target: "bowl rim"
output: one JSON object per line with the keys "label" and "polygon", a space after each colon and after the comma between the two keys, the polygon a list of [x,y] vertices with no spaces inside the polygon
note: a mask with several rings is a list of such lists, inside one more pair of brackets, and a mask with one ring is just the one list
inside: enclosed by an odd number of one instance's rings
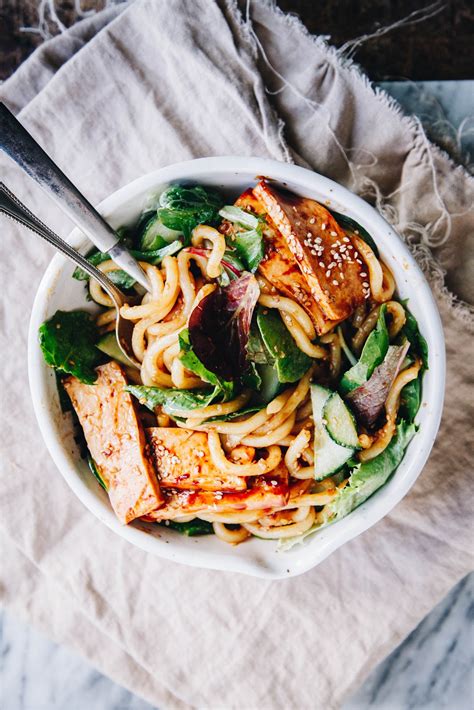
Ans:
{"label": "bowl rim", "polygon": [[[191,178],[198,181],[200,175],[212,180],[212,174],[265,176],[283,184],[287,181],[299,184],[297,189],[323,192],[342,205],[357,221],[370,223],[377,242],[381,233],[395,238],[390,250],[400,254],[419,282],[412,299],[426,309],[427,316],[423,333],[432,343],[430,350],[430,372],[433,385],[428,394],[432,412],[414,438],[417,448],[409,447],[393,478],[347,517],[316,534],[304,547],[306,553],[286,558],[281,570],[275,569],[249,557],[217,553],[189,545],[189,550],[182,549],[150,535],[141,527],[121,525],[110,508],[85,485],[71,460],[66,456],[64,447],[57,434],[50,408],[47,404],[47,368],[43,361],[37,338],[38,327],[44,319],[48,304],[48,296],[68,260],[61,254],[55,255],[43,275],[34,300],[28,332],[28,374],[34,410],[42,436],[52,458],[63,477],[84,506],[113,531],[140,548],[163,558],[195,567],[242,573],[262,578],[280,579],[298,575],[312,569],[338,548],[371,527],[391,511],[408,492],[422,471],[430,453],[438,431],[443,407],[445,384],[445,344],[441,320],[433,294],[416,261],[395,231],[372,206],[338,183],[306,168],[269,159],[254,157],[221,156],[194,159],[172,164],[146,174],[125,185],[100,202],[96,209],[109,217],[125,202],[145,196],[160,184]],[[75,227],[66,240],[77,248],[84,244],[84,235]],[[396,478],[398,486],[387,495],[387,486]],[[434,343],[436,358],[431,352]],[[397,474],[403,467],[403,476]]]}

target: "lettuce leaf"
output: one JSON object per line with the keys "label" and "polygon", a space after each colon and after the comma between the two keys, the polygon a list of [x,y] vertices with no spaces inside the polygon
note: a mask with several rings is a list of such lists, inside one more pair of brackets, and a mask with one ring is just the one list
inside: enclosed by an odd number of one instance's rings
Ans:
{"label": "lettuce leaf", "polygon": [[277,309],[267,309],[259,308],[257,314],[257,323],[262,341],[268,354],[269,361],[274,363],[278,378],[281,383],[292,383],[300,379],[308,370],[312,362],[311,358],[301,351],[297,346],[293,338],[284,323]]}
{"label": "lettuce leaf", "polygon": [[128,385],[124,389],[129,392],[151,411],[154,411],[157,406],[162,405],[165,412],[171,416],[182,416],[183,411],[201,408],[207,406],[217,399],[222,398],[223,392],[220,386],[216,385],[213,390],[192,390],[168,388],[169,389],[149,386]]}
{"label": "lettuce leaf", "polygon": [[184,366],[203,380],[216,387],[222,392],[223,397],[223,401],[227,401],[235,396],[236,390],[235,384],[232,380],[228,380],[207,369],[195,353],[191,344],[189,330],[185,329],[179,334],[179,341],[181,353],[180,358]]}
{"label": "lettuce leaf", "polygon": [[422,334],[420,333],[417,321],[407,307],[408,300],[404,300],[402,304],[405,310],[406,316],[406,321],[401,331],[401,335],[406,337],[412,345],[414,351],[421,357],[424,369],[428,369],[428,346],[426,341]]}
{"label": "lettuce leaf", "polygon": [[214,226],[218,224],[220,220],[218,212],[223,205],[223,200],[220,194],[215,190],[201,186],[187,186],[173,185],[162,193],[159,200],[158,217],[168,229],[182,231],[187,242],[190,238],[192,230],[199,224]]}

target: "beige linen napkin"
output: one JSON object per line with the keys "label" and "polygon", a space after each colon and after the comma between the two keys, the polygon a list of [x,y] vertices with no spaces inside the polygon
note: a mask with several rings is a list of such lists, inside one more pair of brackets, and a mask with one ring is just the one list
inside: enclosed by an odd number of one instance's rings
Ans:
{"label": "beige linen napkin", "polygon": [[[295,19],[286,17],[265,1],[240,8],[224,0],[138,0],[120,12],[75,28],[74,55],[66,62],[71,35],[54,41],[0,89],[0,93],[94,203],[140,174],[185,158],[224,154],[257,155],[298,162],[331,176],[374,201],[410,244],[434,284],[446,329],[448,357],[447,398],[443,423],[431,459],[410,494],[381,523],[340,549],[313,571],[293,579],[271,582],[230,574],[186,568],[148,555],[118,538],[86,511],[68,488],[46,453],[32,411],[27,382],[26,341],[29,314],[35,291],[52,252],[32,236],[2,221],[3,361],[1,526],[4,552],[0,581],[2,601],[60,641],[72,646],[113,678],[162,708],[334,708],[472,566],[472,512],[469,497],[472,463],[468,447],[473,412],[468,352],[472,342],[472,311],[451,293],[468,298],[467,266],[472,263],[473,185],[466,173],[428,142],[419,124],[403,117],[386,95],[374,92],[357,70],[319,39],[310,37]],[[16,168],[2,158],[2,179],[46,221],[65,235],[71,225]],[[441,269],[447,269],[451,292],[446,291]]]}

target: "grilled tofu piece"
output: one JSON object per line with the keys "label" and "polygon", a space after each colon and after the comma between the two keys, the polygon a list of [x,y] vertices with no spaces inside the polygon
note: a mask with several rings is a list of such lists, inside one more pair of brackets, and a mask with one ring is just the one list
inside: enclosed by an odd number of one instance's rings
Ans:
{"label": "grilled tofu piece", "polygon": [[166,504],[161,508],[148,514],[144,519],[159,522],[165,520],[170,520],[184,516],[202,513],[215,513],[236,512],[250,510],[265,510],[286,505],[289,497],[288,472],[283,462],[274,471],[264,476],[253,477],[249,479],[249,488],[245,491],[218,491],[163,489],[166,500]]}
{"label": "grilled tofu piece", "polygon": [[197,432],[182,428],[153,427],[146,430],[146,434],[150,445],[150,452],[155,464],[161,488],[190,489],[201,489],[207,491],[218,491],[227,489],[238,491],[243,491],[247,489],[246,478],[235,475],[230,475],[219,471],[212,462],[208,445],[208,438],[206,432]]}
{"label": "grilled tofu piece", "polygon": [[72,377],[65,379],[64,384],[82,426],[88,447],[101,476],[105,483],[112,506],[119,520],[125,524],[158,508],[164,501],[152,462],[148,453],[144,432],[137,415],[131,395],[123,390],[127,382],[120,366],[115,361],[97,368],[98,376],[95,385],[87,385]]}
{"label": "grilled tofu piece", "polygon": [[329,320],[336,321],[345,319],[371,295],[367,276],[362,276],[366,271],[362,257],[358,252],[350,236],[343,231],[328,210],[316,201],[276,189],[262,180],[253,190],[254,194],[264,206],[267,216],[283,237],[288,248],[296,259],[312,295],[317,302],[324,316]]}
{"label": "grilled tofu piece", "polygon": [[[334,327],[339,321],[331,321],[325,316],[311,292],[310,287],[298,264],[297,260],[288,247],[282,234],[267,220],[263,233],[265,245],[265,255],[257,270],[274,286],[282,293],[298,302],[307,312],[311,318],[319,335],[326,333]],[[266,211],[263,205],[250,188],[238,198],[235,204],[243,209],[251,209],[254,213],[264,216]]]}

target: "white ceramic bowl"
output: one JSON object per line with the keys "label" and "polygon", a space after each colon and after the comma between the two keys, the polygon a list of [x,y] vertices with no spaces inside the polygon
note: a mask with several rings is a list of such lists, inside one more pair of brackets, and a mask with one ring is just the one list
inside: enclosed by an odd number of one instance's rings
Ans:
{"label": "white ceramic bowl", "polygon": [[[394,273],[400,298],[409,298],[409,305],[429,346],[429,368],[423,379],[423,400],[417,419],[419,428],[394,476],[368,500],[346,518],[314,534],[302,545],[296,546],[287,552],[276,552],[276,542],[252,539],[236,547],[229,546],[212,536],[188,538],[164,527],[140,522],[123,527],[116,519],[105,494],[82,461],[73,438],[70,419],[60,411],[54,373],[43,361],[37,335],[40,324],[58,309],[93,308],[85,299],[84,283],[70,278],[75,265],[60,254],[54,257],[41,282],[34,304],[29,331],[29,377],[34,408],[44,440],[58,468],[73,491],[90,511],[117,534],[150,553],[187,565],[239,572],[266,578],[284,578],[302,573],[317,565],[332,552],[379,521],[405,496],[424,467],[437,433],[443,405],[445,374],[444,338],[440,318],[430,289],[418,266],[394,230],[372,207],[340,185],[318,174],[296,166],[258,158],[218,157],[193,160],[166,167],[136,180],[116,192],[99,205],[100,212],[116,227],[135,222],[151,193],[158,193],[171,182],[193,182],[216,187],[235,197],[248,186],[255,184],[259,176],[270,177],[301,196],[310,197],[355,219],[374,237],[382,256]],[[69,237],[70,243],[82,250],[90,245],[77,229]]]}

